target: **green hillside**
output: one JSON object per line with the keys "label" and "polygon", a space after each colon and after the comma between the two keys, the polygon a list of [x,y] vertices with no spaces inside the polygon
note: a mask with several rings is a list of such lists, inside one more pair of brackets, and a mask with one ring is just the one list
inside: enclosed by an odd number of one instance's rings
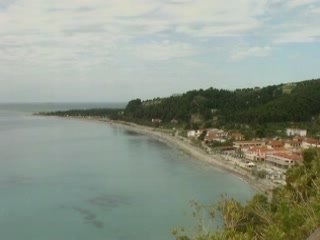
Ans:
{"label": "green hillside", "polygon": [[166,98],[157,98],[150,100],[143,101],[136,99],[129,102],[124,112],[123,118],[127,120],[148,123],[153,118],[157,118],[161,119],[163,123],[167,123],[174,119],[181,123],[202,125],[206,123],[210,125],[218,125],[222,122],[224,123],[233,122],[249,124],[262,124],[271,122],[275,123],[292,121],[297,122],[309,121],[314,117],[318,117],[320,110],[320,79],[316,79],[294,83],[269,86],[261,88],[253,88],[239,89],[232,91],[228,90],[211,88],[204,90],[192,90],[181,95],[177,95]]}

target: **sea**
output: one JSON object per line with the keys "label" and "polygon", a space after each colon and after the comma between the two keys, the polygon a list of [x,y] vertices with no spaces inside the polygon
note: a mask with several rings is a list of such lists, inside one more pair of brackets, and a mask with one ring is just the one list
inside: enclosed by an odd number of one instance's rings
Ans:
{"label": "sea", "polygon": [[[225,196],[234,198],[245,204],[257,191],[238,177],[188,156],[175,148],[148,136],[138,134],[119,128],[115,128],[105,123],[54,117],[32,116],[33,112],[61,110],[112,107],[117,108],[125,106],[121,103],[30,103],[26,104],[16,103],[0,105],[0,238],[6,240],[164,240],[175,239],[170,230],[178,226],[184,226],[187,232],[192,233],[196,231],[197,219],[193,217],[190,202],[195,201],[205,206],[216,203]],[[211,229],[222,227],[222,221],[218,216]]]}

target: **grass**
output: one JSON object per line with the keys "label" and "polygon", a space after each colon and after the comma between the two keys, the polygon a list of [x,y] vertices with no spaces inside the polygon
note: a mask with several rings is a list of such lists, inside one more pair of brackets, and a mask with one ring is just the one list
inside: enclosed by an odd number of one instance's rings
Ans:
{"label": "grass", "polygon": [[296,86],[296,84],[294,83],[288,83],[290,84],[286,84],[282,86],[282,90],[283,94],[290,94],[292,91]]}

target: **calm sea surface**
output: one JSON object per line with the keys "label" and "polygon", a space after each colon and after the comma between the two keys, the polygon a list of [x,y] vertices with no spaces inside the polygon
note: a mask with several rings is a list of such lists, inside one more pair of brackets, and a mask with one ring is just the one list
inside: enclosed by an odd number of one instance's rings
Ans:
{"label": "calm sea surface", "polygon": [[[236,177],[185,156],[177,150],[147,136],[138,135],[125,130],[112,128],[107,124],[50,117],[39,117],[31,116],[30,112],[76,108],[103,107],[107,104],[1,104],[0,109],[0,227],[1,239],[10,240],[122,240],[159,240],[174,239],[170,233],[172,228],[178,225],[189,227],[193,224],[189,204],[190,200],[196,200],[203,204],[218,201],[223,193],[242,201],[247,200],[255,193],[254,189]],[[111,106],[119,107],[121,104]]]}

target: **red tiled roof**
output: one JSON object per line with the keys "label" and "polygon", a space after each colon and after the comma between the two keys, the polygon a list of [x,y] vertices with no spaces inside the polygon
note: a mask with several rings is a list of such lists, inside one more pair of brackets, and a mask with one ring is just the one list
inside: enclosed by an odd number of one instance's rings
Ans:
{"label": "red tiled roof", "polygon": [[298,156],[293,154],[285,153],[276,152],[272,154],[272,155],[288,159],[295,161],[303,160],[301,158],[301,157]]}
{"label": "red tiled roof", "polygon": [[267,152],[273,152],[274,150],[263,147],[253,147],[249,149],[249,151],[256,152],[262,152],[266,153]]}
{"label": "red tiled roof", "polygon": [[257,144],[257,143],[261,144],[264,142],[260,141],[237,141],[234,143],[243,144]]}
{"label": "red tiled roof", "polygon": [[306,138],[302,141],[310,144],[319,144],[319,141],[317,139],[311,138]]}
{"label": "red tiled roof", "polygon": [[271,140],[269,144],[272,146],[283,146],[284,144],[284,142],[282,141],[273,140],[272,142]]}

